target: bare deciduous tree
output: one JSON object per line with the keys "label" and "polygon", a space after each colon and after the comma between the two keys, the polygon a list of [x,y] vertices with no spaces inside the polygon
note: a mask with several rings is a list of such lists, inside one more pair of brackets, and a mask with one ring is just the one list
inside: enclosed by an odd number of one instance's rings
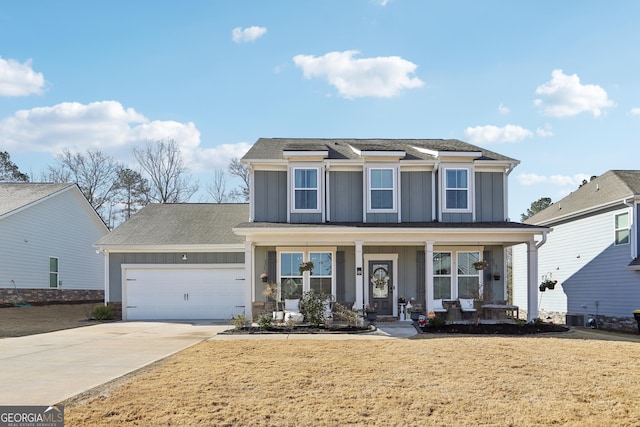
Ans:
{"label": "bare deciduous tree", "polygon": [[232,158],[229,167],[229,173],[233,176],[237,177],[241,179],[241,184],[239,190],[234,189],[229,193],[229,197],[237,201],[245,201],[245,202],[249,200],[249,188],[250,174],[248,169],[242,164],[238,158]]}
{"label": "bare deciduous tree", "polygon": [[227,201],[226,185],[225,178],[225,172],[217,169],[214,173],[213,181],[207,186],[207,191],[212,198],[214,203],[223,203]]}
{"label": "bare deciduous tree", "polygon": [[151,200],[162,203],[176,203],[187,202],[198,191],[198,184],[191,182],[189,170],[184,163],[177,142],[172,139],[167,140],[148,141],[143,148],[134,148],[134,154],[141,167],[148,176],[150,184],[150,191],[149,195]]}
{"label": "bare deciduous tree", "polygon": [[88,150],[86,154],[78,153],[73,154],[69,150],[65,150],[56,156],[57,166],[49,166],[47,179],[52,182],[73,182],[77,184],[93,208],[105,219],[104,210],[112,201],[115,192],[114,185],[117,179],[117,175],[122,166],[111,157],[98,150]]}

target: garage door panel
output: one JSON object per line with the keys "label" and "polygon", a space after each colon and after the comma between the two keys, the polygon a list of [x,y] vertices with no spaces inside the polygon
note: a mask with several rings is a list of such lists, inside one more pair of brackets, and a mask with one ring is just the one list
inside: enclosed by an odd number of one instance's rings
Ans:
{"label": "garage door panel", "polygon": [[127,317],[129,320],[178,319],[190,320],[194,319],[228,319],[242,312],[244,301],[244,289],[243,270],[236,268],[197,268],[193,269],[169,268],[131,268],[126,270]]}

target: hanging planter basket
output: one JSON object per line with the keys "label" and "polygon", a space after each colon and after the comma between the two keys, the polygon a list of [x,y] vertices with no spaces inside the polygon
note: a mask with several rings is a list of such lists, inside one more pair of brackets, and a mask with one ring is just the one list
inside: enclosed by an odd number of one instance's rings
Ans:
{"label": "hanging planter basket", "polygon": [[545,292],[546,290],[546,286],[543,284],[542,283],[539,287],[539,289],[541,292]]}
{"label": "hanging planter basket", "polygon": [[478,271],[482,270],[486,270],[488,268],[488,264],[486,261],[482,260],[483,261],[478,261],[473,263],[473,267]]}

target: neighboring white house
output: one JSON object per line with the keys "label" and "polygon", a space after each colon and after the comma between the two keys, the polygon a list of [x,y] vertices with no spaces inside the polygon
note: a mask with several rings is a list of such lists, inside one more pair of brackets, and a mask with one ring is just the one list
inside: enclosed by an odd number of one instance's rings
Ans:
{"label": "neighboring white house", "polygon": [[83,301],[102,301],[104,293],[104,260],[92,246],[95,241],[108,233],[108,229],[84,196],[76,184],[34,183],[0,183],[0,304],[68,302]]}
{"label": "neighboring white house", "polygon": [[[528,219],[525,223],[553,228],[539,251],[539,281],[547,278],[558,282],[554,290],[538,291],[540,317],[566,318],[568,324],[581,325],[598,316],[600,326],[614,327],[618,325],[635,327],[632,311],[640,308],[640,261],[638,257],[638,227],[640,195],[640,171],[612,170],[594,179],[569,195]],[[526,247],[521,245],[514,248],[513,265],[513,292],[515,305],[526,301]]]}

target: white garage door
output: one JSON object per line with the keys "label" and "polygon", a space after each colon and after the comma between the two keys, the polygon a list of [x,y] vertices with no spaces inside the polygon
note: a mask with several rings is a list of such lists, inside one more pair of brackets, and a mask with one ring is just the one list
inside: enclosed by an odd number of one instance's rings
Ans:
{"label": "white garage door", "polygon": [[206,319],[228,319],[243,312],[245,290],[244,281],[244,270],[236,264],[232,267],[226,266],[181,266],[175,267],[157,266],[129,267],[123,268],[123,295],[125,295],[126,320],[183,320]]}

